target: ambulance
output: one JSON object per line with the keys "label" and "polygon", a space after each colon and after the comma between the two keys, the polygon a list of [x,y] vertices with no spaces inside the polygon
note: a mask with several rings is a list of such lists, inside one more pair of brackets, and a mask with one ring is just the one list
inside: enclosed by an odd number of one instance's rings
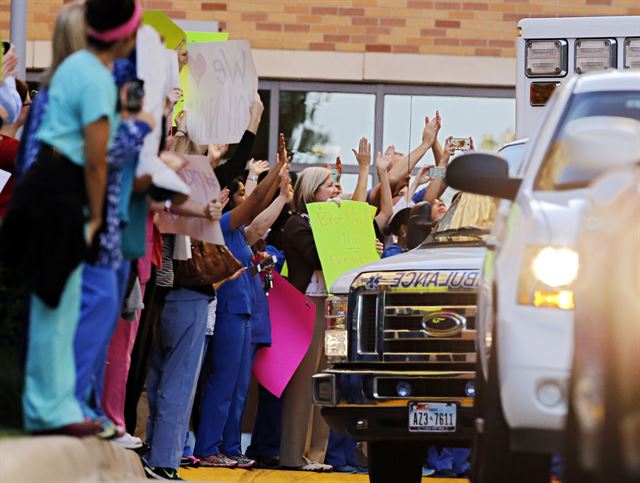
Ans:
{"label": "ambulance", "polygon": [[564,85],[576,75],[596,71],[635,69],[640,68],[640,16],[614,16],[608,17],[552,18],[539,18],[523,19],[518,23],[516,93],[516,138],[531,137],[540,124],[546,104],[554,90],[560,85]]}

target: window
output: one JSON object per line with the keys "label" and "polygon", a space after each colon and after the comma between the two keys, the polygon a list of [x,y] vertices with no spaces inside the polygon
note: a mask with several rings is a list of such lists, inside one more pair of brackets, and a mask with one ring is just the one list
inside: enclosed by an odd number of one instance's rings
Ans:
{"label": "window", "polygon": [[[596,92],[576,94],[570,100],[550,148],[536,178],[535,189],[543,191],[566,190],[584,188],[601,173],[595,172],[584,172],[573,165],[565,147],[564,139],[566,127],[574,120],[594,116],[608,116],[629,118],[640,121],[640,94],[635,91],[613,91],[609,92]],[[603,172],[608,166],[603,162]]]}
{"label": "window", "polygon": [[[496,149],[513,138],[515,110],[515,90],[507,88],[474,88],[337,83],[260,80],[260,91],[263,101],[269,96],[272,110],[265,109],[262,123],[268,122],[268,144],[269,160],[275,161],[279,132],[284,133],[292,158],[292,171],[300,171],[307,167],[335,163],[336,156],[340,156],[343,164],[342,184],[344,193],[351,193],[356,186],[358,170],[357,162],[351,150],[357,148],[360,137],[367,137],[372,143],[372,157],[386,145],[395,144],[397,151],[404,152],[416,147],[421,139],[425,115],[433,115],[438,108],[443,116],[443,129],[438,137],[442,143],[448,134],[456,137],[473,136],[477,148]],[[369,188],[378,180],[373,165],[369,177]],[[432,160],[432,155],[428,154],[425,161]],[[264,130],[262,125],[257,138]]]}
{"label": "window", "polygon": [[359,139],[364,136],[373,141],[375,118],[375,96],[368,94],[334,93],[330,92],[307,92],[281,91],[280,96],[280,106],[279,117],[280,131],[284,133],[293,157],[292,162],[298,164],[313,164],[334,163],[338,155],[344,164],[358,165],[350,149],[357,148]]}
{"label": "window", "polygon": [[[384,146],[393,144],[399,152],[406,153],[416,148],[421,142],[426,116],[433,117],[438,109],[443,119],[439,139],[443,145],[446,137],[472,137],[476,148],[495,149],[514,139],[515,125],[515,99],[439,96],[431,96],[385,95],[383,142]],[[433,157],[430,150],[425,159],[430,163],[434,163]]]}

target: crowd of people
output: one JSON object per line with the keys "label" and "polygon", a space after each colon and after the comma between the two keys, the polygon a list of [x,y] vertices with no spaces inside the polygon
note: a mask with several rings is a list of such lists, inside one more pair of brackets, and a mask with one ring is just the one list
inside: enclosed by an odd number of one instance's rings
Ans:
{"label": "crowd of people", "polygon": [[[411,174],[430,149],[438,167],[445,167],[455,150],[447,138],[444,148],[438,140],[442,119],[439,112],[426,120],[419,145],[409,153],[398,153],[393,146],[373,156],[370,142],[363,138],[353,151],[360,170],[354,193],[344,193],[331,167],[309,167],[298,173],[290,172],[286,139],[280,135],[277,158],[271,162],[250,159],[264,109],[259,97],[251,104],[247,129],[231,153],[222,145],[199,146],[190,139],[184,111],[173,119],[177,95],[168,91],[162,121],[140,109],[141,101],[133,96],[141,86],[136,73],[136,34],[143,18],[140,4],[131,0],[90,0],[65,4],[57,19],[53,40],[53,62],[35,93],[15,75],[17,60],[13,47],[4,55],[0,91],[0,169],[12,173],[0,196],[0,257],[24,290],[26,347],[23,401],[24,429],[30,433],[99,437],[140,452],[148,475],[158,479],[177,479],[180,465],[234,468],[278,467],[308,471],[356,471],[355,441],[331,432],[312,404],[311,377],[323,365],[324,303],[327,293],[307,209],[308,203],[358,201],[378,207],[374,222],[377,252],[386,257],[407,250],[408,215],[413,204],[423,204],[432,222],[440,220],[447,210],[440,198],[446,187],[444,178],[429,178],[429,166],[423,165],[411,181]],[[312,343],[280,398],[261,387],[251,444],[244,455],[241,445],[241,427],[256,352],[272,343],[265,274],[251,269],[273,255],[278,259],[273,270],[280,271],[286,259],[289,282],[316,305]],[[202,205],[137,170],[144,139],[158,127],[163,131],[158,156],[177,172],[182,166],[169,153],[206,156],[222,190],[218,198]],[[230,257],[185,234],[161,234],[155,221],[159,212],[203,219],[220,227],[231,258],[243,267],[220,280],[185,278],[184,266],[197,257]],[[145,442],[135,436],[139,399],[145,389],[149,405]],[[373,161],[379,183],[370,190],[367,185]],[[178,48],[182,65],[187,61],[184,43]]]}

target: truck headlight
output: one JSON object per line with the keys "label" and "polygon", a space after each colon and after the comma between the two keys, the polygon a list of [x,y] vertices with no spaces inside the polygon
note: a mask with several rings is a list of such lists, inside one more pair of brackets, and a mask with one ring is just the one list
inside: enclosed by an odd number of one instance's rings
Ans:
{"label": "truck headlight", "polygon": [[325,354],[327,357],[342,358],[346,358],[348,354],[348,344],[347,331],[339,329],[337,330],[325,330]]}
{"label": "truck headlight", "polygon": [[638,38],[626,38],[624,45],[624,68],[640,68],[640,37]]}
{"label": "truck headlight", "polygon": [[551,287],[559,287],[568,285],[575,280],[579,269],[578,255],[574,250],[566,248],[545,247],[538,253],[533,261],[532,268],[534,274],[539,281]]}
{"label": "truck headlight", "polygon": [[563,247],[539,246],[528,246],[525,251],[520,277],[518,295],[518,303],[525,305],[532,305],[538,307],[544,307],[559,308],[565,310],[572,310],[574,306],[573,290],[572,285],[578,275],[579,265],[579,256],[574,250]]}
{"label": "truck headlight", "polygon": [[525,74],[529,77],[562,77],[566,75],[567,71],[567,44],[566,40],[557,39],[555,40],[530,40],[526,42],[525,65]]}
{"label": "truck headlight", "polygon": [[586,72],[616,68],[617,52],[617,44],[616,39],[608,38],[604,39],[579,39],[575,41],[575,72],[579,74]]}
{"label": "truck headlight", "polygon": [[348,305],[348,299],[344,296],[331,296],[326,299],[325,306],[326,329],[325,334],[325,356],[335,358],[346,358],[348,354],[348,334],[346,324]]}

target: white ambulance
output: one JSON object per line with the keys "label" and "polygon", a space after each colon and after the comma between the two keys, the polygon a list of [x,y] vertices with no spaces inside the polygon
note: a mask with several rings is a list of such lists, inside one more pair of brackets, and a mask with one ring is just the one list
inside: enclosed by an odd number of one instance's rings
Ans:
{"label": "white ambulance", "polygon": [[640,16],[618,16],[614,17],[549,18],[522,19],[518,24],[516,95],[516,134],[518,138],[531,137],[540,123],[546,103],[557,86],[565,84],[576,74],[613,69],[631,69],[640,68]]}

